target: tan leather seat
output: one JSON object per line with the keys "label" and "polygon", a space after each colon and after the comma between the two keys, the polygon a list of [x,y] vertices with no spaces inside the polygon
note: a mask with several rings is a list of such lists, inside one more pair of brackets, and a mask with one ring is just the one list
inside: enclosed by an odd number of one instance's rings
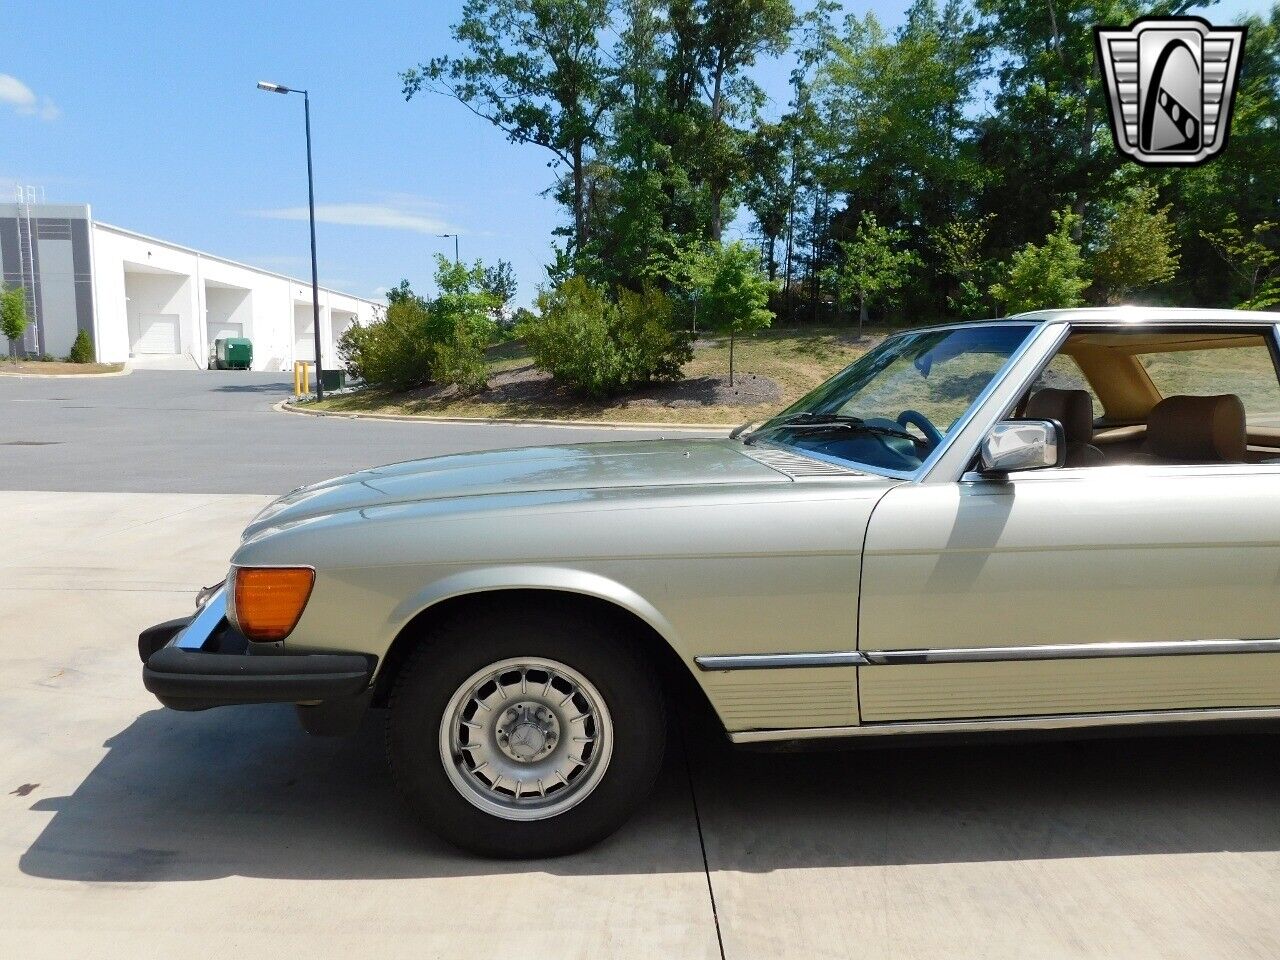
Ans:
{"label": "tan leather seat", "polygon": [[1094,427],[1092,400],[1088,391],[1047,388],[1038,391],[1029,398],[1023,415],[1029,419],[1057,420],[1063,427],[1067,447],[1065,467],[1080,467],[1102,465],[1106,460],[1101,450],[1091,444]]}
{"label": "tan leather seat", "polygon": [[1167,463],[1240,463],[1246,460],[1247,441],[1246,418],[1242,402],[1236,394],[1212,396],[1173,395],[1159,402],[1148,416],[1146,438],[1143,447],[1143,460]]}

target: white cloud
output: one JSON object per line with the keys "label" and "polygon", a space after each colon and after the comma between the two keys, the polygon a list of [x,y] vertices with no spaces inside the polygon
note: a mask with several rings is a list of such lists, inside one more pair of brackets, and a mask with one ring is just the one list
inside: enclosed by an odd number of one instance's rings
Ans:
{"label": "white cloud", "polygon": [[20,114],[26,116],[35,116],[46,121],[52,121],[60,115],[60,110],[50,98],[39,96],[29,87],[19,79],[10,75],[0,73],[0,103],[7,104]]}
{"label": "white cloud", "polygon": [[[316,221],[340,225],[413,231],[425,234],[455,233],[460,232],[447,221],[431,212],[430,204],[408,198],[397,197],[391,203],[352,203],[320,204],[316,206]],[[254,211],[255,216],[272,219],[295,220],[308,220],[307,206],[298,206]]]}

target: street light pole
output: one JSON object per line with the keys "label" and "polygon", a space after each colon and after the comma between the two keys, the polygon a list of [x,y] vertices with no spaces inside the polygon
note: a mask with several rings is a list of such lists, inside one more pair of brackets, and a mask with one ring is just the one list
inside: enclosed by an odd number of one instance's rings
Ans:
{"label": "street light pole", "polygon": [[313,314],[313,333],[316,375],[316,391],[317,401],[323,400],[322,340],[321,335],[318,296],[318,272],[316,242],[314,191],[309,100],[309,93],[306,89],[299,90],[268,82],[258,82],[258,88],[265,91],[283,94],[300,93],[304,96],[304,111],[306,146],[312,282]]}
{"label": "street light pole", "polygon": [[460,264],[459,249],[459,235],[455,234],[440,234],[439,238],[453,238],[455,242],[455,265]]}

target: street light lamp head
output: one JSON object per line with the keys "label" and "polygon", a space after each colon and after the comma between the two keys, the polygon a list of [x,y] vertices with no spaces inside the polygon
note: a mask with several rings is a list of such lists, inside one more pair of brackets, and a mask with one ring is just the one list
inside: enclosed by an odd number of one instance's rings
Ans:
{"label": "street light lamp head", "polygon": [[269,92],[274,92],[282,94],[288,94],[291,90],[284,86],[278,84],[262,81],[257,82],[257,89]]}

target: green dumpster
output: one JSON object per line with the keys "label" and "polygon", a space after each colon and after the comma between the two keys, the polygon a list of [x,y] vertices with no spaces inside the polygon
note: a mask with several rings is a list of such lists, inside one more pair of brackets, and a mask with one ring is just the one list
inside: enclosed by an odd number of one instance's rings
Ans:
{"label": "green dumpster", "polygon": [[252,362],[252,342],[246,338],[234,337],[230,338],[218,338],[215,342],[215,367],[220,370],[237,369],[250,369]]}
{"label": "green dumpster", "polygon": [[323,386],[325,390],[338,390],[345,387],[345,381],[346,371],[341,369],[334,370],[326,369],[323,372]]}

